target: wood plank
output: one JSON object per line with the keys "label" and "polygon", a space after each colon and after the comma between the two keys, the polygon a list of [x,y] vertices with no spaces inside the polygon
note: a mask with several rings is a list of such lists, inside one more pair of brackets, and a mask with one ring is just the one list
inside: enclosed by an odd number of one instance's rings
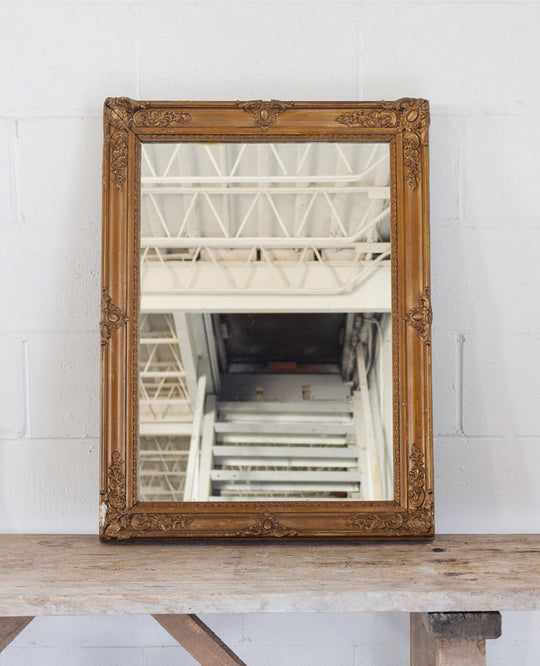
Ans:
{"label": "wood plank", "polygon": [[411,666],[461,666],[465,664],[469,666],[486,666],[486,653],[485,640],[497,638],[501,635],[501,617],[499,612],[451,612],[449,613],[411,613],[410,661]]}
{"label": "wood plank", "polygon": [[0,653],[25,629],[25,627],[33,620],[33,616],[25,617],[17,617],[5,616],[0,618]]}
{"label": "wood plank", "polygon": [[202,622],[196,615],[190,614],[174,615],[154,614],[154,619],[174,638],[203,666],[247,666],[204,622]]}
{"label": "wood plank", "polygon": [[502,629],[502,620],[499,612],[462,612],[440,613],[431,612],[423,615],[423,621],[430,635],[435,638],[446,639],[452,639],[456,638],[470,640],[496,639],[500,637]]}
{"label": "wood plank", "polygon": [[[42,535],[4,534],[0,537],[0,615],[11,616],[87,614],[274,612],[335,612],[390,611],[417,612],[540,610],[539,564],[540,560],[540,535],[440,535],[430,542],[296,543],[292,542],[254,543],[189,542],[141,544],[101,543],[96,535]],[[254,507],[253,521],[258,514]],[[286,516],[280,520],[286,526]]]}

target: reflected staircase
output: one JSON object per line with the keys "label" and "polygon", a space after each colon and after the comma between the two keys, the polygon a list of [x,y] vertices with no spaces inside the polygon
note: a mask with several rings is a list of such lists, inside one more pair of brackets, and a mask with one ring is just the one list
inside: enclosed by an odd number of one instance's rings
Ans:
{"label": "reflected staircase", "polygon": [[306,401],[297,402],[274,402],[252,401],[217,402],[215,407],[212,442],[202,440],[199,476],[198,500],[255,500],[320,498],[324,499],[354,497],[360,493],[359,451],[356,445],[355,427],[351,401]]}

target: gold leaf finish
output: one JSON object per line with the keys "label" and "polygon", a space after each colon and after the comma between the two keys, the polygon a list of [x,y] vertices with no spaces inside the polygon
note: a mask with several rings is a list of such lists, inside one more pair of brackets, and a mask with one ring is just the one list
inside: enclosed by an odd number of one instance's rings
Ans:
{"label": "gold leaf finish", "polygon": [[[220,538],[272,539],[353,538],[365,539],[398,538],[424,539],[433,535],[433,510],[430,379],[430,326],[432,317],[429,297],[428,198],[427,150],[430,107],[426,100],[407,98],[390,102],[291,102],[253,100],[244,102],[178,102],[136,101],[121,97],[108,99],[105,104],[103,280],[101,329],[103,382],[101,500],[102,540],[150,539],[154,540]],[[335,142],[388,143],[390,152],[392,323],[394,501],[361,503],[357,501],[207,502],[176,503],[165,506],[160,502],[138,503],[138,361],[140,293],[140,249],[141,149],[144,142],[271,143]]]}
{"label": "gold leaf finish", "polygon": [[292,537],[297,536],[298,532],[297,531],[281,525],[280,521],[275,515],[268,511],[265,511],[259,515],[253,525],[237,531],[235,536],[248,537],[252,536],[259,537],[263,537],[267,536],[276,537]]}
{"label": "gold leaf finish", "polygon": [[110,338],[113,331],[124,325],[128,320],[127,315],[117,306],[112,303],[112,299],[108,294],[107,289],[103,288],[102,291],[102,316],[100,324],[101,340],[101,345],[106,345]]}
{"label": "gold leaf finish", "polygon": [[355,514],[345,519],[345,524],[349,527],[354,527],[366,532],[382,532],[390,530],[397,534],[414,534],[430,536],[434,531],[434,517],[433,494],[431,489],[426,490],[426,475],[424,454],[418,446],[413,443],[409,455],[408,486],[408,512],[403,511],[384,513]]}
{"label": "gold leaf finish", "polygon": [[279,115],[294,106],[294,102],[284,102],[276,100],[265,101],[261,100],[255,100],[244,102],[237,102],[238,107],[251,114],[255,123],[265,131],[275,123]]}
{"label": "gold leaf finish", "polygon": [[112,452],[112,460],[108,470],[108,492],[107,501],[110,507],[120,509],[125,507],[126,497],[125,466],[121,454],[117,451]]}
{"label": "gold leaf finish", "polygon": [[429,346],[431,343],[431,338],[432,310],[430,300],[430,293],[429,288],[425,287],[420,297],[420,301],[419,305],[409,310],[404,316],[406,323],[413,328],[417,330],[425,344]]}
{"label": "gold leaf finish", "polygon": [[135,113],[133,119],[133,127],[179,127],[187,124],[192,121],[192,116],[187,112],[168,109],[153,109],[149,110],[140,110]]}
{"label": "gold leaf finish", "polygon": [[343,113],[335,118],[335,122],[342,124],[348,127],[377,128],[388,128],[395,127],[397,122],[397,117],[395,112],[388,110],[373,110],[360,110]]}

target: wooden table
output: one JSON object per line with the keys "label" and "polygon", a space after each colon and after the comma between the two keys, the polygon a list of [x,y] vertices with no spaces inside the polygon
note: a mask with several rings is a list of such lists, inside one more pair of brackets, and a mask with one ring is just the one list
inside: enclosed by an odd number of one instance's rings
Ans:
{"label": "wooden table", "polygon": [[35,615],[152,614],[202,664],[243,664],[194,614],[201,613],[400,611],[411,613],[411,662],[414,666],[468,664],[485,664],[485,639],[500,635],[500,610],[540,610],[540,535],[440,535],[433,542],[301,543],[188,543],[102,544],[96,536],[64,535],[0,535],[0,621],[0,650],[8,644]]}

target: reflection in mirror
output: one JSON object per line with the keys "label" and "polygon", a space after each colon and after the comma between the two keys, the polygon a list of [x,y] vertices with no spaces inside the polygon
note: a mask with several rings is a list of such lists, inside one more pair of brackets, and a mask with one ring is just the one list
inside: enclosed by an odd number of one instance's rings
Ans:
{"label": "reflection in mirror", "polygon": [[390,253],[390,176],[388,143],[293,143],[151,144],[143,144],[141,195],[141,300],[139,370],[139,501],[390,500],[394,496],[391,286]]}

